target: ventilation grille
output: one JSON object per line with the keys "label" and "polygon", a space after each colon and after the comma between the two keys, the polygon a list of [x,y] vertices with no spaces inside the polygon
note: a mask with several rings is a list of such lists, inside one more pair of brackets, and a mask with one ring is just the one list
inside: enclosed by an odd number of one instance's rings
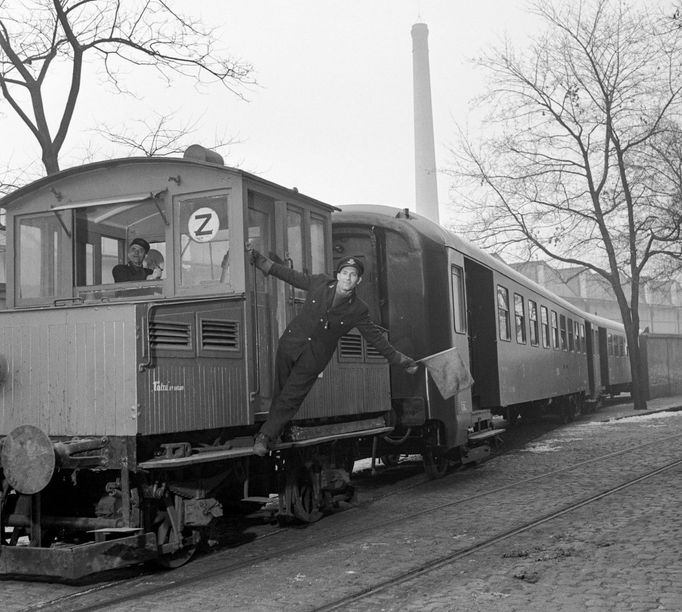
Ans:
{"label": "ventilation grille", "polygon": [[346,334],[340,338],[338,347],[339,357],[341,361],[352,360],[362,361],[363,356],[362,337],[359,335],[354,335]]}
{"label": "ventilation grille", "polygon": [[384,357],[379,353],[375,347],[367,343],[363,337],[358,332],[354,332],[345,335],[340,338],[338,345],[338,357],[340,362],[352,362],[356,363],[371,362],[381,362],[385,363]]}
{"label": "ventilation grille", "polygon": [[177,323],[165,321],[152,320],[149,327],[150,342],[151,348],[185,349],[191,349],[191,331],[189,323]]}
{"label": "ventilation grille", "polygon": [[375,347],[369,344],[365,343],[366,355],[367,360],[370,361],[384,360],[384,358]]}
{"label": "ventilation grille", "polygon": [[201,343],[202,349],[207,350],[240,351],[240,326],[238,321],[218,320],[211,320],[201,319]]}

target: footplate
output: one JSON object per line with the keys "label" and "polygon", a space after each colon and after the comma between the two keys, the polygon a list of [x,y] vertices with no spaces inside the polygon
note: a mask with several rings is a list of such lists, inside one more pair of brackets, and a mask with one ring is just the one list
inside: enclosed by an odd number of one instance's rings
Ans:
{"label": "footplate", "polygon": [[100,542],[52,548],[44,548],[25,546],[0,546],[0,575],[39,576],[59,578],[66,580],[73,580],[92,574],[137,564],[158,557],[156,538],[152,532]]}

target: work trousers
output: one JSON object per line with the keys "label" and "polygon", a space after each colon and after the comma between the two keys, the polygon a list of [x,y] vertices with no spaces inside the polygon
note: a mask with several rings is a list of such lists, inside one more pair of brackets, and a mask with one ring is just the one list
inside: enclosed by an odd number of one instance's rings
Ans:
{"label": "work trousers", "polygon": [[275,371],[272,402],[267,420],[262,426],[260,431],[271,439],[275,439],[279,436],[286,425],[295,415],[317,379],[319,374],[326,364],[320,364],[319,360],[315,359],[308,345],[297,358],[293,358],[284,351],[278,349],[275,362]]}

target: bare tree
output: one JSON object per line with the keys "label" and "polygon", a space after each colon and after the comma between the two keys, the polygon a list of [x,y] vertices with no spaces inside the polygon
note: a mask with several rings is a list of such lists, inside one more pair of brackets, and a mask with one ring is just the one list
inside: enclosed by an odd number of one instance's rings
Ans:
{"label": "bare tree", "polygon": [[559,261],[588,268],[608,281],[620,308],[629,346],[635,408],[645,408],[639,340],[640,283],[646,269],[650,273],[668,258],[682,258],[682,208],[680,200],[680,122],[682,82],[681,30],[670,26],[672,18],[645,8],[633,8],[619,0],[599,0],[551,4],[538,0],[532,8],[548,27],[522,55],[506,43],[477,61],[493,78],[484,102],[493,104],[485,136],[477,143],[461,132],[461,147],[455,150],[458,180],[455,190],[461,199],[470,196],[467,206],[474,214],[467,233],[485,244],[506,248],[523,246],[528,256],[539,253]]}
{"label": "bare tree", "polygon": [[[39,143],[46,172],[51,175],[59,170],[59,155],[73,118],[82,84],[84,64],[88,57],[101,62],[103,76],[120,92],[126,91],[121,69],[128,67],[154,69],[170,83],[177,77],[190,77],[200,84],[218,82],[239,96],[243,85],[249,82],[251,68],[249,64],[224,56],[218,51],[215,30],[205,27],[197,20],[181,14],[166,0],[20,0],[10,3],[0,0],[0,90],[4,98],[28,128]],[[64,91],[51,99],[47,98],[46,80],[53,75],[64,83]],[[58,116],[54,133],[50,125],[49,117]],[[66,67],[67,77],[61,77]]]}
{"label": "bare tree", "polygon": [[[199,120],[190,120],[181,124],[177,123],[176,113],[154,113],[154,118],[135,120],[117,128],[104,124],[94,130],[98,134],[105,138],[107,142],[123,147],[128,155],[159,156],[177,155],[183,153],[190,144],[189,139],[198,129]],[[218,151],[230,146],[239,144],[239,140],[233,137],[217,136],[209,148]]]}

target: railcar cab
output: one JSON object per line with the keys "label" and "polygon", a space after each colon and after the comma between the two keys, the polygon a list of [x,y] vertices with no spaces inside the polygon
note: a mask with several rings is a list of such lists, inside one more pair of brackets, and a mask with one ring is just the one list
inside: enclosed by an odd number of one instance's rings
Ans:
{"label": "railcar cab", "polygon": [[[257,271],[246,258],[245,243],[291,267],[314,274],[331,270],[331,205],[225,165],[200,147],[185,158],[146,158],[111,160],[70,169],[30,184],[0,201],[7,218],[7,308],[0,310],[0,543],[0,573],[61,575],[70,578],[155,557],[174,565],[188,559],[210,521],[221,513],[219,503],[280,492],[279,516],[315,521],[324,507],[353,495],[346,471],[356,449],[356,438],[388,432],[388,367],[383,357],[371,355],[360,334],[349,335],[302,407],[292,428],[297,430],[268,458],[253,458],[253,436],[266,416],[272,394],[272,367],[277,339],[304,302],[301,292]],[[164,268],[160,275],[138,270],[125,280],[118,276],[117,266],[128,266],[130,244],[148,245]],[[40,539],[47,529],[89,543],[86,554],[74,547],[57,563],[53,557],[64,553]],[[5,534],[8,526],[18,533],[30,525],[31,546],[18,546]],[[24,446],[38,446],[41,452],[24,460]]]}
{"label": "railcar cab", "polygon": [[[31,416],[50,435],[148,435],[231,426],[252,426],[266,417],[271,397],[272,362],[278,337],[303,304],[303,292],[258,273],[245,257],[245,243],[294,268],[314,274],[332,270],[330,205],[227,166],[203,148],[193,147],[181,158],[133,158],[107,161],[70,169],[17,190],[0,203],[7,212],[7,324],[17,329],[23,327],[62,355],[64,379],[59,376],[48,355],[32,356],[33,372],[18,370],[15,389],[34,389],[33,393],[64,418],[51,420],[43,410],[29,416],[9,409],[0,420],[0,435]],[[325,390],[316,388],[302,408],[301,418],[357,413],[357,403],[325,401]],[[116,269],[131,267],[129,248],[136,242],[150,246],[142,267],[132,276],[114,278]],[[352,382],[364,365],[346,354],[342,380],[324,380],[342,387]],[[0,334],[6,358],[11,362],[22,350],[18,339]],[[369,412],[377,396],[371,393],[359,412]],[[383,361],[374,370],[386,381],[386,367]],[[79,387],[79,392],[59,392],[67,384]],[[140,406],[134,419],[127,417],[131,405]],[[102,358],[87,360],[87,355],[104,354]],[[160,261],[162,270],[150,273]],[[58,379],[44,378],[45,371]]]}
{"label": "railcar cab", "polygon": [[[229,243],[242,244],[241,206],[233,206],[234,190],[225,187],[212,190],[200,189],[209,182],[193,186],[201,190],[183,192],[164,188],[132,193],[130,189],[149,187],[153,179],[137,176],[136,167],[130,166],[108,174],[119,174],[113,195],[104,193],[101,175],[86,182],[67,173],[61,181],[55,179],[49,188],[32,194],[31,198],[8,208],[9,248],[15,253],[14,264],[8,271],[8,306],[17,308],[75,303],[103,302],[144,297],[148,298],[245,292],[243,266],[230,265]],[[127,265],[129,245],[137,238],[143,238],[163,259],[163,275],[157,280],[142,279],[115,283],[113,269],[118,265]],[[242,263],[241,247],[232,257]]]}

